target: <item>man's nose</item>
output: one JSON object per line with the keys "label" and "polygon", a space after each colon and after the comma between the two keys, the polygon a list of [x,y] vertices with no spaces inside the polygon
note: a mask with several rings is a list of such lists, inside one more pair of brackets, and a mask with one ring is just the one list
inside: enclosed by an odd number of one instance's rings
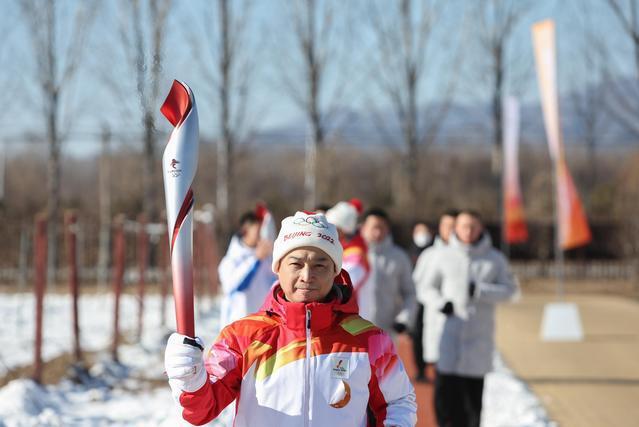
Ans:
{"label": "man's nose", "polygon": [[304,266],[306,267],[303,267],[300,273],[300,277],[303,281],[307,282],[310,280],[311,274],[311,270],[309,266]]}

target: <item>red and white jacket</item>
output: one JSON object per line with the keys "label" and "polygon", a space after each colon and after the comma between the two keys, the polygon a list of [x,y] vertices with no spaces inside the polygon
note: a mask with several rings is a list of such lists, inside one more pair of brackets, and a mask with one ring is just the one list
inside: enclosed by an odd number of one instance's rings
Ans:
{"label": "red and white jacket", "polygon": [[414,390],[389,336],[379,328],[359,316],[356,300],[352,295],[352,285],[336,284],[330,295],[334,296],[329,302],[293,303],[286,301],[278,283],[269,295],[260,311],[226,326],[205,357],[205,365],[210,379],[196,392],[182,392],[179,398],[185,420],[198,426],[213,420],[227,405],[237,399],[234,426],[281,426],[414,426],[416,422],[416,406]]}
{"label": "red and white jacket", "polygon": [[343,258],[342,269],[347,271],[352,282],[356,296],[362,287],[367,281],[370,273],[370,266],[368,262],[367,251],[367,246],[364,240],[358,232],[349,239],[345,238],[339,240],[343,248]]}

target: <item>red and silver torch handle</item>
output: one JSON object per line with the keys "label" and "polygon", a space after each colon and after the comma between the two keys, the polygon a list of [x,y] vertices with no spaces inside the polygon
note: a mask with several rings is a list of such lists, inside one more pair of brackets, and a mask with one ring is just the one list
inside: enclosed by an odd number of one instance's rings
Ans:
{"label": "red and silver torch handle", "polygon": [[177,327],[177,332],[190,337],[195,337],[194,324],[193,259],[193,230],[192,226],[194,197],[191,186],[197,168],[198,152],[198,116],[194,97],[190,88],[186,84],[175,80],[161,109],[162,113],[174,127],[164,151],[162,162],[169,236],[171,263]]}

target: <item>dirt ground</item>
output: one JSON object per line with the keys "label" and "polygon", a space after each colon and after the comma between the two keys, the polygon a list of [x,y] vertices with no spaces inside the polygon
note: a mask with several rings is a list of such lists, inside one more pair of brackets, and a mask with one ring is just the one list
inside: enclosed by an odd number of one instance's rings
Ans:
{"label": "dirt ground", "polygon": [[529,289],[525,288],[520,302],[500,306],[498,310],[497,323],[497,344],[506,361],[518,376],[524,380],[540,398],[552,418],[562,426],[572,427],[609,426],[637,426],[639,418],[639,301],[631,291],[627,294],[593,293],[593,288],[579,292],[569,286],[565,301],[577,303],[585,336],[582,342],[542,342],[539,337],[544,304],[558,300],[556,294],[543,292],[543,288]]}

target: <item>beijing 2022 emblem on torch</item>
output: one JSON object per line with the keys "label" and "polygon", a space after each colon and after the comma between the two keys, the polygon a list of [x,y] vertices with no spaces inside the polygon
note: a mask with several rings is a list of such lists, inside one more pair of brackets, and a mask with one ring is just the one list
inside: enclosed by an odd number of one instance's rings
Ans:
{"label": "beijing 2022 emblem on torch", "polygon": [[168,95],[161,108],[162,113],[174,127],[164,151],[162,163],[169,237],[172,276],[177,328],[178,333],[191,337],[195,337],[194,324],[193,259],[193,211],[194,199],[191,187],[197,167],[199,130],[197,109],[192,91],[185,83],[175,80]]}

